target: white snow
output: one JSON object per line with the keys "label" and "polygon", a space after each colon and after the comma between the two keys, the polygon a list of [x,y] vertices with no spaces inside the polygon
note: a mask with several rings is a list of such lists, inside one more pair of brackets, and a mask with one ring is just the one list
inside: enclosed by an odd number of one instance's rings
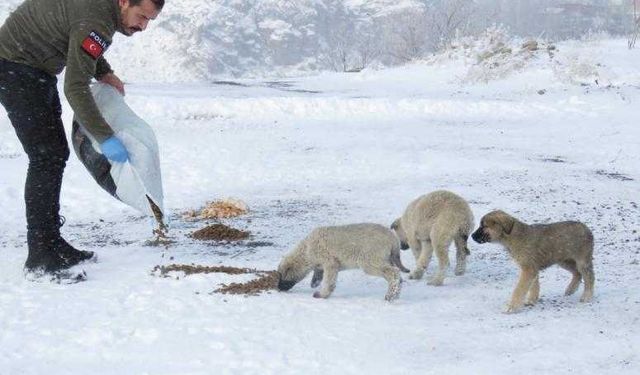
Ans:
{"label": "white snow", "polygon": [[[143,245],[151,236],[152,222],[108,195],[98,187],[73,154],[69,160],[62,191],[63,234],[73,245],[99,253],[99,263],[83,265],[89,280],[75,285],[33,283],[23,279],[22,266],[26,257],[23,188],[27,160],[3,109],[0,115],[0,374],[403,374],[417,372],[431,374],[636,374],[640,372],[640,238],[639,228],[640,134],[637,123],[640,98],[640,53],[627,50],[624,39],[559,44],[559,59],[582,55],[608,83],[558,78],[570,72],[552,62],[536,63],[485,84],[464,82],[472,62],[456,59],[357,74],[329,74],[286,80],[239,80],[232,84],[163,84],[129,81],[126,102],[154,128],[159,141],[167,211],[171,217],[171,236],[178,242],[167,249]],[[289,292],[247,297],[211,293],[221,283],[248,280],[247,276],[209,274],[165,279],[150,274],[154,266],[175,263],[218,264],[274,270],[282,256],[316,226],[360,222],[391,223],[414,197],[442,187],[456,192],[469,200],[476,218],[497,207],[531,223],[576,219],[591,227],[595,236],[596,295],[593,303],[578,303],[579,295],[562,296],[571,276],[555,266],[541,273],[541,302],[514,315],[501,314],[517,279],[517,267],[500,246],[471,244],[468,274],[456,278],[450,271],[443,287],[428,287],[425,281],[406,281],[398,302],[384,302],[385,281],[353,270],[340,273],[335,293],[327,300],[313,299],[308,277]],[[206,224],[182,221],[180,213],[228,195],[248,202],[251,214],[222,222],[253,233],[252,241],[267,242],[266,246],[215,245],[194,241],[186,235]],[[65,124],[69,127],[72,113],[66,101],[63,106]],[[401,253],[406,266],[415,264],[409,252]]]}

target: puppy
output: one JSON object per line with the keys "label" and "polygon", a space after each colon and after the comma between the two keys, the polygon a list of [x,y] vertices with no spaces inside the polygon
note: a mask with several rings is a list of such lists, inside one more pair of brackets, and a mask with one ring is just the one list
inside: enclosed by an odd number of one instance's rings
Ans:
{"label": "puppy", "polygon": [[455,275],[463,275],[466,269],[466,257],[470,254],[467,245],[467,240],[474,226],[473,215],[467,202],[461,197],[449,191],[440,190],[421,196],[410,203],[402,216],[391,225],[400,239],[402,250],[411,248],[416,260],[416,267],[409,277],[413,279],[421,279],[430,262],[434,249],[438,259],[439,265],[438,271],[428,284],[438,286],[442,285],[449,265],[448,249],[453,241],[457,249]]}
{"label": "puppy", "polygon": [[313,269],[314,275],[311,286],[316,286],[322,278],[322,287],[320,291],[315,292],[313,296],[317,298],[328,298],[335,289],[337,274],[340,270],[358,268],[362,269],[365,273],[385,278],[389,285],[385,299],[389,301],[399,298],[401,279],[399,269],[407,271],[400,262],[400,243],[392,231],[379,224],[364,223],[339,226],[321,227],[315,229],[290,253],[282,260],[278,268],[279,279],[278,290],[289,290]]}
{"label": "puppy", "polygon": [[505,212],[497,210],[486,214],[481,220],[479,228],[472,234],[473,240],[481,244],[489,242],[502,244],[520,267],[521,271],[519,280],[514,290],[509,304],[505,312],[512,313],[523,307],[524,296],[528,294],[526,305],[534,305],[539,298],[539,271],[556,264],[572,273],[573,277],[565,291],[565,295],[571,295],[576,291],[582,278],[585,285],[580,301],[587,302],[592,299],[594,286],[594,275],[592,259],[593,247],[593,235],[587,226],[579,222],[573,221],[568,221],[549,224],[537,224],[529,225],[519,221]]}

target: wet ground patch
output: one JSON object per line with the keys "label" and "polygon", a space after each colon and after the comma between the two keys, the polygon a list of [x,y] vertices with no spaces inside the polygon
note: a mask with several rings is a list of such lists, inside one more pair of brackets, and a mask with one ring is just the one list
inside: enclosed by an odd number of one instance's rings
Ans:
{"label": "wet ground patch", "polygon": [[599,170],[595,171],[596,175],[607,177],[607,178],[622,181],[634,181],[634,179],[626,175],[616,172],[611,172],[603,170]]}
{"label": "wet ground patch", "polygon": [[553,157],[541,157],[539,160],[543,162],[552,163],[567,163],[567,159],[561,156],[555,156]]}
{"label": "wet ground patch", "polygon": [[263,292],[277,289],[279,277],[277,271],[265,271],[248,268],[242,268],[227,266],[207,266],[191,264],[192,265],[176,264],[164,266],[155,266],[151,273],[156,276],[163,277],[172,277],[179,280],[181,276],[176,276],[176,273],[180,273],[186,276],[197,274],[222,273],[231,275],[252,274],[258,276],[257,278],[246,282],[223,284],[218,288],[213,291],[214,293],[244,295],[249,296],[257,296]]}

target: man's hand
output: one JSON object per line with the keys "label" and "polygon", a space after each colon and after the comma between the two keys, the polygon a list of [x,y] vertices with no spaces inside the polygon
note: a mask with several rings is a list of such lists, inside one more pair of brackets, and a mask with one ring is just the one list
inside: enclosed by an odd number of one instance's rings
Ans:
{"label": "man's hand", "polygon": [[125,95],[124,84],[120,79],[118,76],[113,73],[108,73],[103,76],[102,77],[99,81],[100,82],[111,85],[112,86],[118,90],[123,96]]}
{"label": "man's hand", "polygon": [[123,163],[128,160],[128,153],[126,149],[119,139],[114,136],[112,136],[100,144],[100,148],[104,156],[108,159],[115,162]]}

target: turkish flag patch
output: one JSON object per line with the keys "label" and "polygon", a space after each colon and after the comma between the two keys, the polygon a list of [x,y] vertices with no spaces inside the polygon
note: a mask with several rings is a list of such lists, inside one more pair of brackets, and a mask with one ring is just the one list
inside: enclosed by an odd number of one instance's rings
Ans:
{"label": "turkish flag patch", "polygon": [[95,60],[99,58],[106,49],[108,48],[109,44],[106,40],[107,39],[103,37],[98,33],[93,31],[82,41],[82,49],[88,54]]}

